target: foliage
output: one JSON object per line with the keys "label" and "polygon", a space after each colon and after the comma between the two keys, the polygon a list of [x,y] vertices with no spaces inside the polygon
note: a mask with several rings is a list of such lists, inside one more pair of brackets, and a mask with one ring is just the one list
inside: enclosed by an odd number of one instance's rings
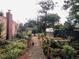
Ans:
{"label": "foliage", "polygon": [[[38,3],[42,9],[38,11],[40,12],[38,13],[41,13],[45,16],[40,16],[40,19],[39,19],[42,25],[41,28],[42,28],[45,35],[46,35],[46,30],[45,32],[46,28],[46,21],[42,21],[44,22],[41,21],[47,19],[47,15],[49,10],[53,10],[54,8],[54,4],[52,0],[42,0]],[[44,18],[46,19],[43,19]]]}
{"label": "foliage", "polygon": [[37,22],[34,20],[29,20],[28,23],[28,27],[32,27],[36,26]]}
{"label": "foliage", "polygon": [[47,45],[43,45],[43,48],[42,46],[44,54],[47,55],[48,50],[48,46]]}
{"label": "foliage", "polygon": [[63,48],[65,52],[66,53],[70,55],[74,55],[75,53],[75,49],[72,47],[68,45],[64,45]]}
{"label": "foliage", "polygon": [[4,46],[4,48],[0,48],[0,52],[1,50],[0,54],[0,58],[3,59],[16,59],[21,55],[22,55],[23,52],[26,47],[27,47],[26,44],[27,41],[25,40],[18,40],[14,41],[9,41],[9,44]]}
{"label": "foliage", "polygon": [[28,37],[25,32],[21,32],[23,33],[17,33],[16,38],[23,39],[27,39]]}
{"label": "foliage", "polygon": [[43,41],[42,47],[43,49],[44,54],[47,55],[48,51],[48,41]]}
{"label": "foliage", "polygon": [[[70,36],[72,36],[73,38],[78,41],[79,38],[78,37],[79,34],[77,33],[78,31],[74,33],[74,31],[72,29],[74,29],[76,24],[77,24],[78,26],[77,21],[79,21],[79,0],[64,0],[64,6],[63,6],[65,10],[68,10],[69,9],[69,16],[68,16],[68,22],[66,22],[66,24],[67,26],[64,27],[68,27],[68,32]],[[69,21],[74,21],[74,24],[72,26],[71,23],[68,23]],[[75,20],[75,21],[74,20]],[[78,23],[79,23],[79,22]],[[74,26],[73,26],[74,25]],[[73,41],[74,41],[74,40]]]}
{"label": "foliage", "polygon": [[52,40],[50,46],[52,48],[62,48],[63,43],[59,41],[56,41]]}
{"label": "foliage", "polygon": [[1,39],[3,28],[3,23],[0,23],[0,37]]}
{"label": "foliage", "polygon": [[20,26],[19,27],[18,32],[20,32],[24,31],[24,28],[22,23],[18,25]]}
{"label": "foliage", "polygon": [[75,49],[79,49],[79,42],[77,41],[73,41],[72,43],[71,41],[71,46],[75,48]]}
{"label": "foliage", "polygon": [[5,56],[5,59],[17,59],[19,55],[20,56],[23,52],[23,50],[16,48],[14,49],[13,49],[7,52]]}
{"label": "foliage", "polygon": [[57,24],[59,25],[54,25],[54,29],[62,29],[63,27],[63,25],[61,24]]}
{"label": "foliage", "polygon": [[51,27],[53,27],[55,23],[56,25],[57,21],[58,23],[60,18],[57,14],[48,14],[46,17],[46,15],[42,17],[41,18],[39,23],[38,21],[38,27],[37,25],[38,29],[39,32],[44,32],[45,34],[46,28]]}
{"label": "foliage", "polygon": [[49,40],[45,41],[43,41],[43,46],[42,44],[43,48],[43,51],[46,56],[47,56],[47,52],[49,47],[50,47],[50,55],[49,53],[50,57],[55,58],[53,57],[57,58],[55,57],[60,57],[62,59],[66,59],[64,58],[69,59],[76,58],[74,56],[78,55],[77,54],[77,53],[74,47],[71,46],[74,46],[69,44],[72,44],[66,41],[66,42],[59,41],[55,41],[54,39],[52,40],[47,41]]}
{"label": "foliage", "polygon": [[57,21],[58,23],[60,18],[57,14],[49,14],[46,16],[42,17],[42,21],[41,19],[42,22],[46,22],[46,27],[52,25],[53,27],[55,23],[56,25]]}
{"label": "foliage", "polygon": [[21,38],[26,39],[26,32],[23,24],[19,24],[19,29],[18,27],[16,38],[20,38],[19,39]]}
{"label": "foliage", "polygon": [[66,0],[64,1],[65,5],[64,3],[64,9],[69,9],[70,7],[69,18],[70,18],[78,20],[79,18],[79,13],[78,15],[79,11],[79,0]]}
{"label": "foliage", "polygon": [[31,30],[28,30],[27,35],[30,36],[31,36],[32,32]]}
{"label": "foliage", "polygon": [[59,51],[60,53],[59,49],[55,48],[53,49],[52,47],[52,56],[56,57],[59,56]]}
{"label": "foliage", "polygon": [[42,0],[44,1],[40,1],[39,4],[41,7],[43,9],[38,12],[45,13],[46,14],[48,10],[52,9],[53,11],[54,5],[54,4],[52,0]]}

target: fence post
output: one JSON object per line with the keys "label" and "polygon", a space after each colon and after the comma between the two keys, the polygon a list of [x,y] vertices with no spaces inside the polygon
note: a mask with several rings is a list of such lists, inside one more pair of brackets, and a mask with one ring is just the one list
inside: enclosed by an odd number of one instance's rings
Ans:
{"label": "fence post", "polygon": [[51,47],[48,47],[47,59],[52,59],[50,57],[51,51]]}

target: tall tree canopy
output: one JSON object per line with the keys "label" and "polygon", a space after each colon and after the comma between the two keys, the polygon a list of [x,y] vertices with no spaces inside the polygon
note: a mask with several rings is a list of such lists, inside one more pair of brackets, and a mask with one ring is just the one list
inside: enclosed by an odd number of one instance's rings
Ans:
{"label": "tall tree canopy", "polygon": [[33,27],[37,24],[36,20],[29,20],[28,23],[29,26],[32,27]]}
{"label": "tall tree canopy", "polygon": [[53,27],[55,23],[59,22],[60,17],[56,14],[52,14],[48,13],[48,11],[53,10],[55,5],[56,4],[52,1],[54,0],[41,0],[39,3],[39,4],[41,8],[41,10],[39,10],[39,13],[44,14],[40,16],[40,25],[41,23],[40,29],[43,29],[44,34],[45,32],[47,27]]}
{"label": "tall tree canopy", "polygon": [[41,20],[43,23],[46,22],[46,25],[50,25],[54,26],[55,23],[59,22],[60,17],[56,14],[47,14],[47,16],[43,16],[41,19]]}
{"label": "tall tree canopy", "polygon": [[70,8],[69,16],[72,20],[73,19],[79,20],[79,0],[66,0],[64,1],[65,5],[64,3],[64,9],[66,9]]}
{"label": "tall tree canopy", "polygon": [[42,10],[39,11],[39,12],[47,14],[47,10],[48,11],[52,9],[53,11],[54,7],[54,4],[52,0],[41,0],[39,3],[40,7],[41,5]]}

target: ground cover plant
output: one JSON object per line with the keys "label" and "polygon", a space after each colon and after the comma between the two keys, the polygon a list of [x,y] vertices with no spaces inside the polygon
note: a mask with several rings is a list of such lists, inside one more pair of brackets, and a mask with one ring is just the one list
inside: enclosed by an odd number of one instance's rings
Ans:
{"label": "ground cover plant", "polygon": [[0,48],[0,58],[3,59],[18,59],[18,57],[22,55],[24,50],[27,46],[27,44],[26,46],[27,40],[14,40],[12,41],[8,41],[8,44],[7,44]]}

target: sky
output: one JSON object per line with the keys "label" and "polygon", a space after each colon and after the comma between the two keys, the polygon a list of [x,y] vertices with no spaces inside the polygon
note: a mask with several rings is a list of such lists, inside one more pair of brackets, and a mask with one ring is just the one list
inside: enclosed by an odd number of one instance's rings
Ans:
{"label": "sky", "polygon": [[[4,12],[4,15],[6,13],[8,9],[10,9],[12,14],[13,14],[13,20],[17,22],[18,23],[23,23],[27,22],[28,19],[33,18],[33,19],[37,17],[38,13],[39,8],[40,9],[39,5],[36,4],[41,0],[0,0],[0,11]],[[50,12],[55,13],[59,13],[57,14],[61,17],[60,22],[63,24],[66,20],[67,15],[68,17],[68,11],[66,11],[61,8],[63,5],[63,0],[53,0],[54,2],[58,2],[57,6],[55,7],[53,11]]]}

